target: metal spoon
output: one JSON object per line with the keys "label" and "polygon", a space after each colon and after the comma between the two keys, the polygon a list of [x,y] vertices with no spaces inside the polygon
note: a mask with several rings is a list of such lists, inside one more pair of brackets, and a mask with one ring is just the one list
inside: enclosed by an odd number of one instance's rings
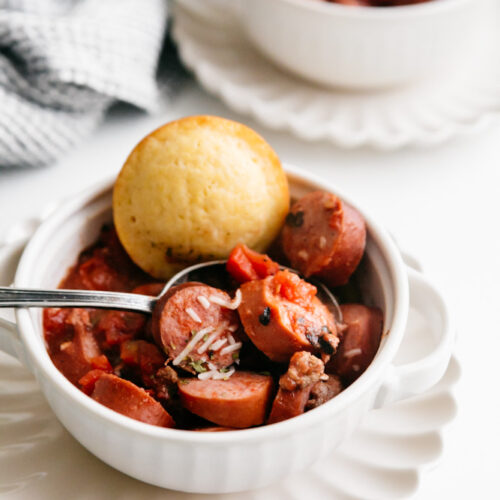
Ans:
{"label": "metal spoon", "polygon": [[[225,276],[225,260],[218,260],[198,264],[185,268],[170,279],[157,297],[153,297],[139,294],[88,290],[65,290],[21,289],[6,287],[0,287],[0,308],[9,307],[86,307],[125,310],[152,314],[158,300],[173,286],[189,281],[200,281],[204,283],[212,281],[218,276]],[[319,281],[309,279],[318,289],[318,296],[327,306],[338,321],[342,322],[342,314],[337,301],[329,289]],[[282,266],[281,269],[287,269],[298,274],[295,270]]]}

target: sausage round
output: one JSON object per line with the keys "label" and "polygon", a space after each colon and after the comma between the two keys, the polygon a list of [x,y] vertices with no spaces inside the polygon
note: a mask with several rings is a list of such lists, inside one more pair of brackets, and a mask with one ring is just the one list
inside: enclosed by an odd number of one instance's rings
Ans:
{"label": "sausage round", "polygon": [[258,374],[251,372],[238,371],[226,380],[214,380],[184,379],[179,381],[178,390],[182,405],[191,412],[209,421],[224,427],[245,428],[263,424],[265,420],[273,388],[273,381],[271,376]]}
{"label": "sausage round", "polygon": [[308,401],[312,386],[311,385],[303,388],[290,391],[280,388],[274,400],[269,417],[267,421],[268,424],[276,423],[299,415],[304,413],[305,408]]}
{"label": "sausage round", "polygon": [[[231,298],[225,291],[202,284],[193,282],[184,284],[176,287],[159,300],[153,312],[153,335],[157,344],[161,346],[173,363],[192,373],[204,371],[211,369],[209,363],[218,369],[227,367],[233,363],[238,354],[239,349],[224,352],[233,340],[238,341],[236,329],[240,326],[237,312],[215,302],[214,299],[230,304]],[[189,342],[201,330],[207,332],[189,349]],[[223,344],[215,342],[226,340]],[[204,345],[211,338],[209,345]]]}
{"label": "sausage round", "polygon": [[134,419],[153,425],[165,427],[174,427],[175,423],[167,411],[144,390],[131,382],[111,374],[102,374],[96,382],[91,397],[98,402],[117,412]]}
{"label": "sausage round", "polygon": [[331,286],[338,286],[346,284],[358,265],[364,252],[366,237],[366,229],[364,219],[356,210],[340,200],[336,195],[321,191],[314,191],[304,196],[293,205],[282,230],[281,237],[283,250],[292,267],[298,270],[306,277],[315,276],[320,278],[327,284]]}
{"label": "sausage round", "polygon": [[74,332],[72,339],[64,342],[58,342],[51,346],[50,352],[52,360],[57,368],[76,386],[78,382],[87,372],[97,367],[94,362],[102,356],[102,352],[91,330],[91,323],[89,312],[84,309],[72,309],[66,318],[66,324],[72,328]]}
{"label": "sausage round", "polygon": [[287,372],[280,377],[279,385],[280,387],[276,397],[273,403],[269,418],[267,423],[275,423],[298,415],[303,413],[310,396],[311,390],[315,385],[321,381],[324,376],[324,365],[322,361],[313,355],[305,351],[295,352],[290,361]]}
{"label": "sausage round", "polygon": [[262,280],[256,280],[245,283],[241,286],[242,300],[238,310],[245,332],[256,347],[273,361],[286,363],[296,351],[318,352],[333,353],[338,342],[336,326],[333,316],[328,309],[316,296],[316,287],[302,280],[295,274],[288,271],[281,271]]}
{"label": "sausage round", "polygon": [[357,379],[365,370],[374,358],[379,346],[382,332],[383,320],[381,309],[368,307],[360,304],[346,304],[340,306],[343,314],[343,320],[346,325],[338,350],[327,366],[327,371],[338,374],[345,382],[350,383]]}

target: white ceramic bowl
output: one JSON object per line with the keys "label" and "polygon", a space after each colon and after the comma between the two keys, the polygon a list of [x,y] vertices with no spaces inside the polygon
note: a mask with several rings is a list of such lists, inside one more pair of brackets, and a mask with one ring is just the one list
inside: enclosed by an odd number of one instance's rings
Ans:
{"label": "white ceramic bowl", "polygon": [[[47,353],[42,330],[41,309],[18,309],[16,326],[0,319],[0,349],[15,355],[32,371],[55,414],[72,435],[85,447],[108,464],[140,480],[163,487],[192,492],[221,493],[257,488],[278,480],[311,464],[343,441],[357,425],[369,409],[427,389],[440,379],[449,361],[453,336],[445,303],[440,295],[421,274],[407,268],[389,235],[375,223],[365,211],[361,210],[366,218],[368,230],[367,257],[364,264],[363,292],[365,300],[382,308],[385,316],[384,335],[377,355],[364,374],[340,395],[318,408],[298,417],[273,425],[252,429],[220,433],[203,433],[156,427],[125,417],[92,400],[70,383],[55,367]],[[55,287],[83,248],[95,241],[102,223],[111,220],[111,180],[64,203],[42,223],[28,244],[20,260],[15,279],[16,287]],[[392,362],[403,338],[408,314],[409,296],[409,281],[418,308],[430,317],[436,328],[434,347],[425,357],[406,365],[394,366]],[[338,189],[295,169],[287,168],[293,197],[314,189],[326,189],[336,193],[351,204],[356,205]]]}
{"label": "white ceramic bowl", "polygon": [[368,88],[385,87],[410,82],[439,71],[443,71],[452,64],[458,64],[467,54],[473,39],[478,32],[483,0],[433,0],[427,3],[405,6],[384,8],[347,6],[314,0],[242,0],[240,4],[240,20],[249,38],[262,53],[281,67],[309,80],[325,85],[355,88]]}

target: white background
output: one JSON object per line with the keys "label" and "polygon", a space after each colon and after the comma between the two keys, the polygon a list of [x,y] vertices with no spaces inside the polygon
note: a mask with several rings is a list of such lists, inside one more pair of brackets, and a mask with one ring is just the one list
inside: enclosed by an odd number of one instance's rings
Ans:
{"label": "white background", "polygon": [[499,473],[500,461],[500,417],[498,361],[500,346],[499,310],[500,244],[500,123],[476,136],[460,137],[442,146],[427,150],[408,149],[390,153],[383,153],[371,150],[343,151],[324,143],[306,143],[288,134],[271,131],[244,117],[230,112],[223,104],[208,96],[192,82],[170,104],[153,117],[128,110],[113,113],[94,135],[56,165],[38,169],[0,170],[0,240],[12,225],[41,212],[50,202],[75,193],[109,175],[117,174],[130,149],[149,131],[169,120],[191,114],[214,114],[237,119],[254,128],[268,140],[284,161],[294,164],[332,181],[346,191],[395,235],[401,247],[413,254],[422,262],[426,271],[446,293],[453,308],[459,335],[456,352],[463,369],[463,376],[456,389],[460,415],[446,431],[444,456],[438,467],[425,475],[417,499],[500,499]]}

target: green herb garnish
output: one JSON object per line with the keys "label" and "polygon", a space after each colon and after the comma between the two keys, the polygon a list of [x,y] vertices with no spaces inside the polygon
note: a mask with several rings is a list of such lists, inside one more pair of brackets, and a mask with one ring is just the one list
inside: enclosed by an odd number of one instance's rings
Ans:
{"label": "green herb garnish", "polygon": [[202,373],[207,371],[206,367],[204,366],[203,365],[204,362],[199,360],[192,360],[187,364],[190,366],[198,373]]}

